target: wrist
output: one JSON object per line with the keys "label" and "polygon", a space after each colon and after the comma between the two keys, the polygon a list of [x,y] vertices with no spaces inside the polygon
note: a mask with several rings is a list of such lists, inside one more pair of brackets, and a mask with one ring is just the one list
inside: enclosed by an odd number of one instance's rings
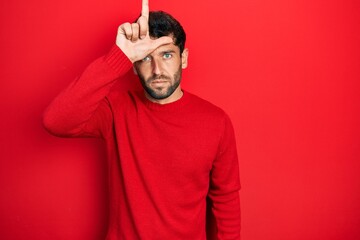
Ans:
{"label": "wrist", "polygon": [[130,69],[132,68],[132,61],[126,55],[117,45],[113,45],[109,52],[105,55],[104,59],[111,68],[120,75],[125,73]]}

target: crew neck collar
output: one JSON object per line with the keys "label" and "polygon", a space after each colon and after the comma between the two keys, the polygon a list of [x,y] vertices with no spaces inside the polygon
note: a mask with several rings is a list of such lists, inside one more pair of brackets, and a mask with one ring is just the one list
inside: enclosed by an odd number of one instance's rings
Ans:
{"label": "crew neck collar", "polygon": [[188,103],[189,97],[189,96],[188,92],[187,92],[182,89],[183,94],[180,99],[176,100],[176,101],[164,104],[157,103],[150,100],[145,96],[144,92],[139,93],[140,97],[142,101],[149,109],[157,111],[170,111],[175,110],[181,108]]}

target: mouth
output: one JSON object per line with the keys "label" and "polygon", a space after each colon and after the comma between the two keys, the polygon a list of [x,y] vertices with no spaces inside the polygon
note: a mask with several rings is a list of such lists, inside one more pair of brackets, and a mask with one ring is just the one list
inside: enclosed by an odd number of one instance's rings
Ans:
{"label": "mouth", "polygon": [[157,80],[152,80],[151,83],[163,83],[168,81],[164,79],[155,79]]}
{"label": "mouth", "polygon": [[154,80],[150,82],[150,85],[154,87],[155,88],[163,87],[163,86],[167,84],[168,82],[167,80],[157,79],[158,80]]}
{"label": "mouth", "polygon": [[170,81],[169,80],[166,76],[161,77],[163,76],[160,76],[155,78],[149,79],[149,84],[162,84]]}

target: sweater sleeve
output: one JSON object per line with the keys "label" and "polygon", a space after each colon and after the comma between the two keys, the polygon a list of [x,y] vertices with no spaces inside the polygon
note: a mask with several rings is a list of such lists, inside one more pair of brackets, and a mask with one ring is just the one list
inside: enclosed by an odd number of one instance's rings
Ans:
{"label": "sweater sleeve", "polygon": [[230,120],[226,114],[224,121],[224,130],[219,147],[218,153],[216,158],[214,161],[211,173],[209,196],[211,204],[211,209],[215,219],[216,235],[218,240],[231,239],[236,240],[240,239],[240,206],[239,193],[240,187],[239,172],[239,168],[236,145],[233,127]]}
{"label": "sweater sleeve", "polygon": [[43,119],[44,127],[51,133],[58,136],[69,137],[97,137],[101,136],[101,130],[111,124],[112,113],[107,101],[106,96],[109,92],[113,84],[127,73],[132,68],[132,63],[118,47],[114,45],[108,54],[96,60],[88,66],[82,74],[77,78],[61,93],[57,96],[44,112]]}

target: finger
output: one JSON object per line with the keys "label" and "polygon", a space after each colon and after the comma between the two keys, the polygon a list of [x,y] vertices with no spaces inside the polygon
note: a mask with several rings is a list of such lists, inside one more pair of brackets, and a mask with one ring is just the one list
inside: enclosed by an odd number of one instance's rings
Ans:
{"label": "finger", "polygon": [[149,1],[147,0],[142,0],[142,7],[141,16],[144,16],[147,20],[149,17]]}
{"label": "finger", "polygon": [[139,38],[139,24],[137,23],[133,23],[131,24],[132,32],[132,36],[131,40],[134,42],[138,40]]}
{"label": "finger", "polygon": [[137,22],[139,25],[140,38],[142,39],[145,38],[148,33],[148,20],[143,16],[141,16],[137,21]]}
{"label": "finger", "polygon": [[131,24],[129,23],[126,23],[122,24],[119,28],[119,32],[123,33],[124,34],[126,38],[130,40],[131,39],[133,34]]}

